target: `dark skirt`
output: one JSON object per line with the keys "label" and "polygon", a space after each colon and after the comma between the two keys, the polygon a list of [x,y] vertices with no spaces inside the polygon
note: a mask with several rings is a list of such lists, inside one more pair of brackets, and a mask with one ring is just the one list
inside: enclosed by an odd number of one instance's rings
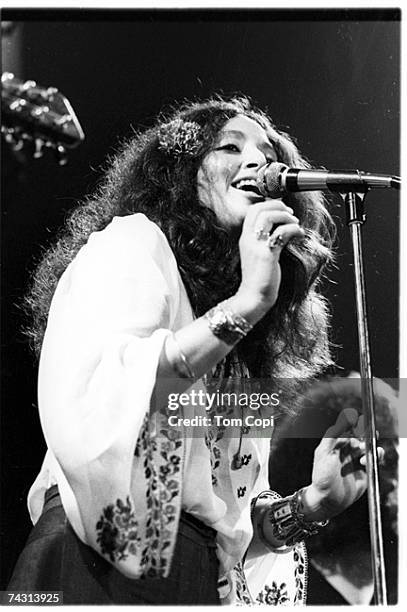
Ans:
{"label": "dark skirt", "polygon": [[42,515],[32,531],[26,545],[19,558],[7,591],[62,591],[63,604],[89,604],[206,605],[219,605],[217,586],[218,576],[218,563],[215,540],[216,532],[188,513],[181,513],[176,544],[169,578],[128,579],[91,548],[80,541],[70,525],[61,504],[57,488],[53,487],[46,493],[46,501]]}

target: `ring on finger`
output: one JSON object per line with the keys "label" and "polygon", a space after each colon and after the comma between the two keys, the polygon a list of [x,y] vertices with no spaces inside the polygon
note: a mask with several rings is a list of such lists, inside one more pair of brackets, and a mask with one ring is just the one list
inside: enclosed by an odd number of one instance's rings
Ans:
{"label": "ring on finger", "polygon": [[276,235],[268,238],[268,247],[271,249],[278,248],[276,247],[282,248],[285,246],[285,242],[281,235],[279,234]]}
{"label": "ring on finger", "polygon": [[260,227],[259,229],[255,230],[255,234],[257,239],[260,240],[267,240],[269,237],[269,232],[268,232],[263,228],[265,227]]}

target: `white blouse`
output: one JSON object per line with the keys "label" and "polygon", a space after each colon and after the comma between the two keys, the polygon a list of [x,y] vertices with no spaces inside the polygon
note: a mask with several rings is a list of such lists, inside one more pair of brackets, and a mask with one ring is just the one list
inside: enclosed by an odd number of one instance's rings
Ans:
{"label": "white blouse", "polygon": [[[29,493],[29,509],[34,524],[42,512],[45,489],[57,483],[64,509],[76,535],[131,579],[143,575],[168,575],[176,537],[180,508],[188,511],[216,530],[221,582],[220,594],[228,604],[237,599],[246,602],[240,563],[250,544],[253,534],[250,512],[250,501],[268,486],[269,438],[250,437],[250,432],[242,431],[240,454],[244,459],[241,469],[231,469],[233,457],[238,448],[239,438],[223,436],[216,427],[207,428],[204,435],[193,436],[156,425],[148,418],[159,358],[167,336],[193,321],[193,312],[173,254],[163,232],[141,213],[115,219],[102,231],[93,233],[61,277],[52,301],[40,359],[38,392],[40,417],[48,449],[42,468]],[[294,571],[287,575],[287,562],[292,563],[294,551],[284,555],[275,555],[265,550],[247,563],[248,573],[252,570],[257,585],[251,598],[281,597],[280,582],[289,589],[288,601],[302,603],[305,596],[298,592],[298,578]],[[204,407],[189,405],[182,410],[189,416],[208,415]],[[275,587],[258,585],[260,575],[266,578],[272,565]],[[197,381],[196,390],[204,389],[202,381]],[[299,546],[296,553],[305,554]]]}

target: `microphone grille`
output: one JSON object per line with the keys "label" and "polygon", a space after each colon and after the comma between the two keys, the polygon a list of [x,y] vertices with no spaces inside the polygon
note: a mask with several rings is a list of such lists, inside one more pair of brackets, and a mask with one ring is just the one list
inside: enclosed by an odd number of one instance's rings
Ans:
{"label": "microphone grille", "polygon": [[263,196],[271,198],[279,198],[284,191],[281,187],[280,179],[282,171],[288,167],[285,164],[277,162],[273,162],[262,167],[258,172],[257,185]]}

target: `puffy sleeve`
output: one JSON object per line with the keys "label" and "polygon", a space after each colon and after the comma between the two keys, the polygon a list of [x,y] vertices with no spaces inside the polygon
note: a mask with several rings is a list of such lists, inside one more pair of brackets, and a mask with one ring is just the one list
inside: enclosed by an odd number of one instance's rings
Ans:
{"label": "puffy sleeve", "polygon": [[[105,230],[93,234],[61,277],[52,303],[40,361],[39,376],[39,402],[40,416],[47,444],[55,463],[55,474],[67,516],[79,538],[95,549],[127,576],[138,577],[158,565],[162,576],[169,571],[160,549],[171,547],[169,530],[153,520],[162,509],[159,494],[168,488],[168,482],[160,482],[148,440],[148,416],[160,353],[177,315],[181,285],[175,259],[162,232],[142,214],[113,219]],[[149,559],[149,545],[157,549],[160,562]],[[156,538],[150,538],[155,528]]]}

